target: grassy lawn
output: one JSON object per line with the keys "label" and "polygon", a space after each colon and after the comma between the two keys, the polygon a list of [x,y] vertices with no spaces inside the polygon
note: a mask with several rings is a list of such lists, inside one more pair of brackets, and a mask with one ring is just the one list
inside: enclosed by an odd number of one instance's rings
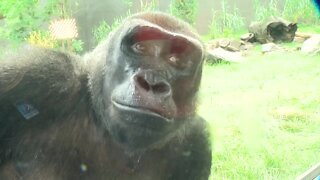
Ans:
{"label": "grassy lawn", "polygon": [[298,32],[302,32],[315,33],[320,33],[320,25],[316,24],[314,25],[298,24]]}
{"label": "grassy lawn", "polygon": [[316,163],[320,161],[320,57],[309,57],[298,54],[283,54],[281,55],[273,55],[257,56],[241,64],[220,64],[211,66],[205,65],[199,104],[199,113],[210,122],[212,132],[213,162],[211,179],[293,179]]}

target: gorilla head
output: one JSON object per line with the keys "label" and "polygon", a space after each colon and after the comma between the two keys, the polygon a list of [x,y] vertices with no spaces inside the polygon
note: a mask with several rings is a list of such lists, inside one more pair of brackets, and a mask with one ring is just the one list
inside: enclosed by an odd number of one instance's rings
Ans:
{"label": "gorilla head", "polygon": [[198,37],[187,24],[162,13],[141,13],[133,16],[125,20],[122,26],[112,33],[107,40],[95,49],[92,53],[87,56],[87,60],[93,64],[89,78],[90,89],[92,96],[93,105],[99,120],[102,124],[117,141],[126,148],[133,151],[161,145],[166,142],[183,130],[184,124],[188,123],[190,119],[194,118],[196,97],[201,77],[203,58],[203,48]]}

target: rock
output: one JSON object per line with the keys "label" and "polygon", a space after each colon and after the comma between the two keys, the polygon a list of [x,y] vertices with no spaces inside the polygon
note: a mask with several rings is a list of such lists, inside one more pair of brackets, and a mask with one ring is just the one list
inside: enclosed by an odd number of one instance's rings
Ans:
{"label": "rock", "polygon": [[206,48],[209,49],[214,49],[219,47],[219,41],[215,39],[216,40],[210,40],[210,41],[206,43]]}
{"label": "rock", "polygon": [[231,39],[223,38],[221,39],[217,39],[210,41],[206,44],[207,54],[207,62],[211,63],[212,64],[218,63],[222,61],[231,62],[241,62],[245,59],[244,56],[246,50],[250,49],[254,48],[253,47],[252,43],[241,41]]}
{"label": "rock", "polygon": [[229,46],[231,40],[229,39],[219,39],[218,43],[219,41],[219,46],[223,48],[225,48]]}
{"label": "rock", "polygon": [[245,33],[247,34],[243,34],[240,38],[242,41],[247,42],[254,42],[254,34],[252,33]]}
{"label": "rock", "polygon": [[278,51],[284,51],[285,49],[279,46],[274,43],[266,43],[268,44],[263,44],[262,47],[262,53],[266,53]]}
{"label": "rock", "polygon": [[212,59],[218,62],[222,60],[224,61],[233,62],[241,62],[245,60],[245,58],[243,57],[241,52],[231,52],[224,49],[220,47],[218,48],[217,48],[210,50],[207,51],[208,56],[208,59]]}
{"label": "rock", "polygon": [[220,58],[208,52],[207,51],[206,58],[206,62],[209,64],[215,64],[219,63],[223,61],[224,60]]}
{"label": "rock", "polygon": [[305,53],[311,54],[316,53],[320,51],[320,35],[315,35],[313,36],[312,36],[308,39],[305,41],[304,42],[301,48],[301,50],[304,54]]}
{"label": "rock", "polygon": [[240,51],[241,45],[242,45],[240,41],[232,40],[231,40],[229,44],[225,49],[230,51],[237,52],[235,51]]}
{"label": "rock", "polygon": [[241,47],[243,44],[239,41],[231,39],[223,38],[222,39],[218,39],[214,40],[208,42],[206,46],[208,50],[210,50],[221,47],[222,48],[228,51],[233,51],[231,52],[240,51]]}
{"label": "rock", "polygon": [[252,50],[254,47],[255,46],[251,43],[249,42],[245,42],[243,41],[241,42],[240,51]]}

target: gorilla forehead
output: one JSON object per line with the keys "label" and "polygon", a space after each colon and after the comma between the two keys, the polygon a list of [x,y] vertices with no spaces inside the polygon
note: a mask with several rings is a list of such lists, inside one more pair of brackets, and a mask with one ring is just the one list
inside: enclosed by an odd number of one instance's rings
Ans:
{"label": "gorilla forehead", "polygon": [[124,23],[118,29],[115,34],[117,34],[120,36],[116,36],[121,39],[122,38],[135,28],[138,27],[144,26],[148,27],[152,27],[167,34],[177,37],[180,37],[185,39],[189,41],[202,51],[203,51],[203,45],[201,41],[199,40],[200,38],[193,28],[188,24],[183,21],[174,18],[166,14],[158,12],[145,12],[143,13],[139,13],[132,16],[124,20]]}
{"label": "gorilla forehead", "polygon": [[166,14],[159,12],[142,12],[129,17],[129,20],[132,21],[132,19],[138,19],[143,20],[146,22],[150,22],[150,23],[158,25],[158,26],[171,32],[176,32],[174,33],[182,34],[195,39],[199,39],[199,37],[193,28],[188,24],[183,21],[179,20],[178,20],[175,18]]}

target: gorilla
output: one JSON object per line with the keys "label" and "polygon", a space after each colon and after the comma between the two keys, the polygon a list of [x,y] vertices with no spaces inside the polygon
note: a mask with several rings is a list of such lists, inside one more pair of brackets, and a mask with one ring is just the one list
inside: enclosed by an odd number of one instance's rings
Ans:
{"label": "gorilla", "polygon": [[197,95],[200,85],[204,55],[203,46],[197,34],[188,24],[169,15],[157,12],[135,14],[129,17],[101,43],[91,52],[81,57],[69,53],[27,46],[22,50],[0,60],[0,179],[7,180],[114,180],[202,180],[209,178],[211,166],[211,149],[207,124],[196,112]]}

